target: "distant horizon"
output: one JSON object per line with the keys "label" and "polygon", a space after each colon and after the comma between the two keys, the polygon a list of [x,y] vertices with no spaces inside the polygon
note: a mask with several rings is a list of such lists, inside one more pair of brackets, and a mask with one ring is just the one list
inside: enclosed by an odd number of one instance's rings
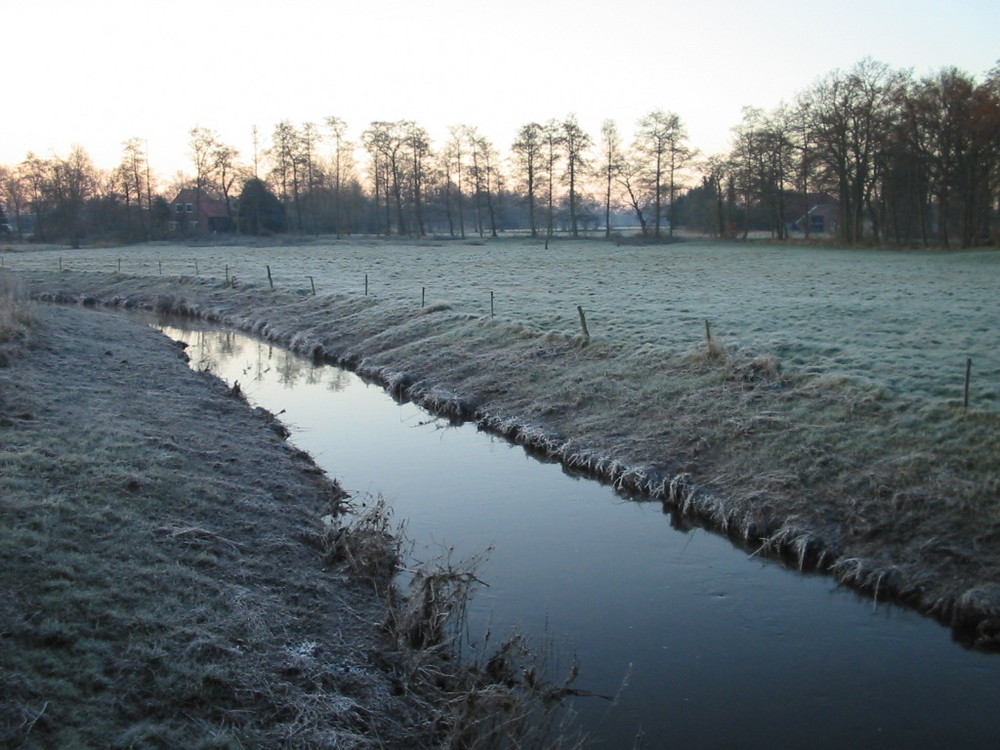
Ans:
{"label": "distant horizon", "polygon": [[[239,163],[250,169],[253,162],[253,127],[257,127],[259,158],[266,161],[266,153],[275,126],[290,118],[281,118],[266,125],[251,123],[246,126],[245,143],[203,123],[191,124],[177,137],[171,137],[170,142],[180,141],[181,155],[173,154],[168,168],[162,168],[157,158],[157,143],[136,135],[128,138],[138,138],[144,145],[151,169],[158,178],[159,187],[164,188],[177,181],[178,173],[183,173],[186,178],[190,177],[190,159],[187,153],[190,130],[199,127],[204,127],[217,133],[221,142],[235,148],[239,153]],[[89,144],[73,138],[62,151],[52,148],[47,151],[28,147],[20,157],[13,161],[0,161],[1,166],[15,166],[23,161],[30,153],[42,159],[64,156],[76,146],[81,146],[91,158],[98,170],[111,170],[120,165],[125,138],[115,148],[95,148]],[[491,139],[495,147],[502,153],[508,153],[520,127],[531,122],[543,124],[553,120],[560,121],[576,115],[575,111],[547,117],[529,119],[515,126],[506,140],[499,140],[476,123],[468,121],[446,125],[441,133],[430,132],[432,151],[447,141],[452,127],[472,126]],[[731,147],[732,130],[740,123],[739,117],[727,126],[725,146],[709,150],[704,148],[697,142],[683,113],[677,112],[689,135],[687,144],[701,156],[728,153]],[[657,108],[652,108],[637,116],[634,122],[628,123],[613,117],[601,118],[592,128],[581,122],[585,131],[598,144],[601,124],[608,119],[615,120],[626,143],[632,137],[637,121]],[[380,121],[411,121],[423,126],[419,120],[406,116],[397,118],[370,118],[358,124],[347,122],[347,140],[353,142],[358,153],[364,153],[360,143],[360,134],[373,123]],[[327,116],[337,116],[334,112],[326,116],[301,122],[292,121],[293,126],[300,127],[307,122],[314,123],[325,137],[318,151],[321,158],[326,158],[332,150],[332,143],[326,140],[327,129],[324,122]],[[979,74],[946,63],[914,77],[919,78],[953,67],[958,68],[981,82],[992,69],[1000,64],[1000,60]],[[740,107],[757,107],[768,113],[784,104],[793,104],[801,89],[772,107],[762,107],[751,102]],[[832,74],[850,69],[854,65],[841,69],[833,69],[816,77],[814,82]]]}
{"label": "distant horizon", "polygon": [[283,119],[299,125],[336,115],[346,121],[353,139],[373,121],[409,119],[421,124],[439,145],[451,125],[472,124],[505,151],[523,124],[574,115],[596,141],[603,119],[614,119],[625,133],[646,113],[659,109],[678,113],[688,131],[690,145],[707,153],[724,152],[744,105],[770,111],[827,75],[869,57],[922,78],[952,65],[980,79],[997,64],[1000,4],[978,0],[958,0],[946,6],[929,0],[900,4],[865,0],[844,0],[833,13],[805,13],[799,0],[771,0],[765,9],[730,0],[708,0],[693,7],[638,0],[625,11],[611,11],[599,0],[512,0],[502,8],[463,0],[435,0],[433,6],[394,0],[377,4],[330,4],[316,0],[289,0],[279,8],[259,0],[182,1],[163,7],[113,0],[87,6],[67,0],[39,0],[15,5],[6,12],[9,109],[0,146],[0,165],[15,166],[31,151],[42,158],[66,154],[75,143],[84,147],[98,168],[111,169],[120,162],[123,142],[134,137],[147,142],[151,165],[164,182],[188,167],[187,138],[192,127],[210,128],[251,162],[251,127],[266,135]]}

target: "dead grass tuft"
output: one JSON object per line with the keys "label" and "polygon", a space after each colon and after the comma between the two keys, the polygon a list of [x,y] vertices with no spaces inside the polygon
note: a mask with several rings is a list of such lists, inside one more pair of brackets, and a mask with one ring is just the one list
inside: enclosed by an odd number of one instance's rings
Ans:
{"label": "dead grass tuft", "polygon": [[734,362],[733,367],[733,373],[736,378],[745,382],[755,383],[760,382],[776,382],[781,380],[782,376],[781,362],[775,355],[763,354],[743,362]]}
{"label": "dead grass tuft", "polygon": [[429,315],[437,313],[451,311],[452,309],[452,305],[447,303],[436,303],[434,304],[428,305],[420,309],[418,315],[423,316]]}
{"label": "dead grass tuft", "polygon": [[[401,528],[393,529],[391,522],[392,509],[381,495],[363,503],[359,509],[357,504],[343,503],[339,498],[334,511],[321,519],[323,526],[318,536],[321,548],[328,563],[343,567],[350,576],[382,592],[389,591],[393,579],[401,565],[401,548],[403,537]],[[351,516],[351,520],[344,524],[344,516]]]}
{"label": "dead grass tuft", "polygon": [[29,329],[36,323],[36,319],[33,306],[28,297],[25,287],[19,279],[5,272],[0,272],[0,344],[21,340],[25,337]]}
{"label": "dead grass tuft", "polygon": [[572,664],[565,679],[557,683],[548,680],[548,652],[536,652],[523,634],[513,633],[491,651],[489,632],[472,661],[463,657],[467,605],[477,587],[482,584],[475,572],[489,551],[458,562],[451,561],[451,549],[441,557],[412,571],[407,595],[391,589],[383,629],[387,650],[382,656],[393,671],[401,691],[434,702],[438,707],[439,746],[456,750],[500,750],[504,748],[583,748],[588,739],[573,723],[573,715],[564,704],[570,696],[602,697],[571,687],[580,672],[577,663]]}
{"label": "dead grass tuft", "polygon": [[449,551],[442,559],[421,566],[412,572],[408,595],[404,597],[397,591],[391,591],[384,629],[390,646],[398,652],[413,652],[452,646],[455,642],[455,630],[464,622],[466,607],[477,585],[482,583],[476,576],[476,569],[488,552],[456,563],[451,560]]}
{"label": "dead grass tuft", "polygon": [[723,343],[714,338],[706,340],[702,346],[693,348],[679,360],[681,370],[697,373],[726,370],[730,364],[729,355]]}
{"label": "dead grass tuft", "polygon": [[574,662],[561,682],[550,682],[543,678],[548,667],[522,634],[513,634],[503,641],[487,659],[482,658],[471,668],[464,671],[447,704],[449,716],[442,746],[457,750],[500,750],[504,748],[582,748],[588,744],[588,739],[573,723],[573,712],[558,710],[566,698],[572,696],[598,697],[613,700],[608,696],[595,696],[572,686],[579,674],[579,666]]}
{"label": "dead grass tuft", "polygon": [[952,625],[969,643],[978,648],[996,650],[1000,644],[1000,584],[990,582],[970,588],[957,599],[952,615]]}

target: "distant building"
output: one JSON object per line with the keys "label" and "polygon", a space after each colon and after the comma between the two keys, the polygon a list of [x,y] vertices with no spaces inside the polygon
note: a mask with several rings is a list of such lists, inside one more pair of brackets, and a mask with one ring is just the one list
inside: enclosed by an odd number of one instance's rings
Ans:
{"label": "distant building", "polygon": [[181,190],[170,204],[170,216],[169,227],[171,231],[205,233],[224,232],[232,229],[232,221],[225,201],[213,198],[202,191],[199,199],[199,191],[193,188],[186,188]]}
{"label": "distant building", "polygon": [[810,234],[831,234],[836,232],[838,226],[840,211],[840,204],[838,200],[827,193],[816,193],[810,195],[794,209],[798,218],[791,222],[791,228],[805,232],[807,227]]}

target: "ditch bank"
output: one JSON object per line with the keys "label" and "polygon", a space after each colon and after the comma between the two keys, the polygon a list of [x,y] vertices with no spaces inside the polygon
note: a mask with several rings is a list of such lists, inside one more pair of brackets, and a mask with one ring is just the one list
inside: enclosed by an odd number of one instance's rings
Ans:
{"label": "ditch bank", "polygon": [[[109,311],[45,305],[19,311],[19,331],[0,326],[0,597],[0,745],[7,747],[279,747],[424,748],[450,746],[460,737],[476,747],[502,735],[536,739],[568,690],[540,680],[528,687],[515,679],[534,657],[515,635],[490,657],[491,674],[454,657],[449,631],[452,609],[462,607],[473,572],[430,565],[417,571],[406,597],[390,586],[403,540],[393,533],[384,504],[366,510],[346,497],[307,454],[287,443],[285,427],[268,411],[249,407],[238,389],[190,369],[182,349],[148,327]],[[0,293],[0,321],[7,300]]]}
{"label": "ditch bank", "polygon": [[0,745],[23,747],[158,747],[313,746],[333,742],[359,748],[385,746],[433,745],[434,734],[425,704],[393,689],[392,677],[371,658],[380,647],[375,625],[382,616],[383,599],[329,567],[305,539],[340,493],[306,455],[286,443],[280,423],[264,410],[251,408],[216,379],[190,371],[180,350],[152,331],[110,313],[61,307],[37,308],[25,340],[0,371],[0,510],[3,514],[0,633]]}
{"label": "ditch bank", "polygon": [[22,275],[36,300],[135,309],[196,317],[251,333],[322,361],[346,367],[437,414],[479,425],[565,467],[612,484],[624,494],[658,500],[679,517],[719,531],[756,553],[778,556],[798,569],[827,571],[840,582],[877,598],[910,606],[948,625],[962,644],[986,650],[1000,649],[1000,486],[995,457],[1000,454],[1000,418],[990,411],[964,409],[954,403],[918,404],[888,396],[876,386],[829,375],[790,372],[768,352],[728,352],[722,347],[695,343],[681,358],[647,348],[634,352],[611,341],[558,335],[512,321],[462,313],[445,302],[407,310],[361,294],[313,296],[307,291],[276,291],[265,287],[189,277],[161,278],[107,274],[26,272]]}

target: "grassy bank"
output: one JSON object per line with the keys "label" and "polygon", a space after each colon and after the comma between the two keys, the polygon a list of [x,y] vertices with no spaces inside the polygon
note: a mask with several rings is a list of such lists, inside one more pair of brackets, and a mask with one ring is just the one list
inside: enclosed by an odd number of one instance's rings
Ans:
{"label": "grassy bank", "polygon": [[[846,369],[820,364],[811,352],[836,348],[836,342],[821,338],[800,344],[736,341],[713,325],[711,342],[703,329],[683,346],[658,346],[635,335],[643,326],[629,321],[609,334],[591,323],[589,346],[574,329],[546,327],[542,308],[530,303],[517,318],[470,311],[450,301],[402,304],[397,297],[350,292],[312,295],[308,287],[289,290],[229,279],[85,272],[24,271],[33,293],[50,300],[143,307],[217,320],[349,366],[436,411],[467,419],[629,491],[662,500],[670,509],[723,531],[756,551],[781,555],[798,567],[829,569],[838,579],[878,597],[905,602],[952,625],[965,643],[994,648],[1000,620],[1000,505],[996,456],[1000,454],[1000,419],[991,398],[962,408],[960,386],[941,387],[865,374],[857,363]],[[824,309],[861,278],[855,270],[823,287],[819,276],[811,279]],[[901,329],[892,356],[906,366],[906,320],[891,320],[892,302],[873,311],[874,319]],[[897,254],[889,264],[902,283],[930,259],[922,255],[908,263]],[[383,248],[383,263],[399,262],[395,245]],[[756,285],[753,269],[741,265],[747,289]],[[972,312],[977,300],[956,299],[954,305]],[[670,263],[706,263],[673,255]],[[534,269],[545,288],[547,266]],[[613,298],[595,304],[603,311],[614,306]],[[844,252],[847,264],[861,258]],[[896,303],[906,290],[895,286]]]}
{"label": "grassy bank", "polygon": [[334,737],[358,747],[378,745],[365,738],[373,731],[399,744],[420,717],[415,705],[393,695],[388,677],[372,665],[367,652],[377,646],[372,623],[380,619],[380,600],[328,569],[300,539],[331,498],[332,488],[280,438],[269,415],[252,412],[213,380],[190,372],[177,351],[143,330],[139,336],[109,316],[85,311],[37,310],[30,337],[2,373],[0,506],[3,516],[0,557],[3,705],[0,734],[11,747],[178,747],[311,746]]}
{"label": "grassy bank", "polygon": [[[499,736],[521,736],[526,746],[544,736],[550,685],[523,686],[511,676],[531,661],[528,652],[498,651],[500,671],[491,677],[450,659],[447,622],[466,591],[451,592],[442,577],[469,575],[464,570],[426,569],[422,580],[438,581],[433,606],[413,607],[421,594],[386,598],[399,540],[382,507],[346,515],[343,495],[305,455],[284,441],[285,430],[269,413],[249,408],[239,394],[208,375],[191,372],[178,348],[148,328],[104,311],[30,305],[14,280],[0,276],[0,508],[0,746],[31,748],[440,747],[464,736],[468,747],[493,747]],[[424,614],[435,626],[418,644],[401,635],[428,627]],[[499,710],[483,715],[484,696],[494,696]]]}
{"label": "grassy bank", "polygon": [[20,280],[7,274],[0,273],[0,367],[9,365],[11,356],[20,349],[35,322],[34,311],[23,285]]}

